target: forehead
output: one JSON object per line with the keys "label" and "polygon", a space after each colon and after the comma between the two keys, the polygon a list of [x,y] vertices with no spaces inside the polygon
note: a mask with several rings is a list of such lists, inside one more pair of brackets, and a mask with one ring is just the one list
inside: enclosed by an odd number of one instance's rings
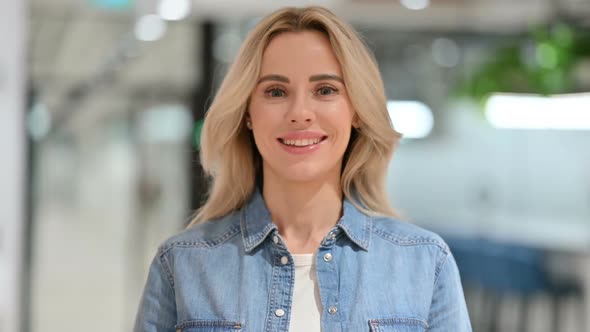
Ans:
{"label": "forehead", "polygon": [[329,40],[323,33],[315,31],[303,31],[301,32],[288,32],[279,34],[272,39],[263,53],[261,68],[261,75],[270,74],[281,74],[290,76],[305,75],[310,75],[322,73],[329,73],[342,75],[340,65],[334,53]]}

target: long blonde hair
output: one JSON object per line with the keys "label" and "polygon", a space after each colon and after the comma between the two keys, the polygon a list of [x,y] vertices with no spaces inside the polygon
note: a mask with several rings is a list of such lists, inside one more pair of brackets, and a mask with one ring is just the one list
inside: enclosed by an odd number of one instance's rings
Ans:
{"label": "long blonde hair", "polygon": [[259,74],[263,52],[273,37],[284,32],[296,32],[310,30],[323,32],[328,38],[341,67],[346,88],[360,124],[359,130],[353,130],[344,158],[341,177],[341,185],[344,195],[358,208],[369,215],[396,215],[389,202],[385,188],[386,176],[389,161],[401,135],[394,130],[387,112],[384,86],[374,58],[353,28],[325,8],[313,6],[302,8],[283,8],[262,19],[248,35],[221,85],[213,102],[206,115],[202,131],[200,157],[203,168],[212,181],[207,201],[194,215],[190,225],[223,216],[243,206],[255,189],[257,177],[261,171],[261,156],[256,148],[251,134],[244,124],[250,95],[254,88]]}

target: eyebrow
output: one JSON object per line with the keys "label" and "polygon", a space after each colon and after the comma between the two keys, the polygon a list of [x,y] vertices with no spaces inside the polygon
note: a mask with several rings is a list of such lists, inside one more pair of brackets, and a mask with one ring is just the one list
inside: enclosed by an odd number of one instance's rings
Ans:
{"label": "eyebrow", "polygon": [[[317,74],[319,75],[314,75],[309,78],[309,82],[312,82],[326,80],[335,80],[344,83],[344,81],[340,76],[332,74]],[[277,81],[286,83],[290,83],[290,81],[286,76],[280,75],[273,74],[269,75],[266,75],[260,78],[257,83],[258,84],[265,81]]]}
{"label": "eyebrow", "polygon": [[344,81],[340,76],[332,74],[318,74],[320,75],[315,75],[311,76],[309,80],[310,82],[326,80],[335,80],[340,82],[344,84]]}

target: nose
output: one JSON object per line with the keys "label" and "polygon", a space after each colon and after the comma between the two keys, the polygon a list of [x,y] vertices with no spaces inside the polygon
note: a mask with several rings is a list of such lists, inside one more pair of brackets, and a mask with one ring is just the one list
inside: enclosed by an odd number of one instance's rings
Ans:
{"label": "nose", "polygon": [[302,125],[306,125],[312,123],[315,119],[315,113],[312,108],[312,102],[308,99],[310,98],[303,93],[299,93],[293,100],[289,108],[287,115],[287,120],[292,124]]}

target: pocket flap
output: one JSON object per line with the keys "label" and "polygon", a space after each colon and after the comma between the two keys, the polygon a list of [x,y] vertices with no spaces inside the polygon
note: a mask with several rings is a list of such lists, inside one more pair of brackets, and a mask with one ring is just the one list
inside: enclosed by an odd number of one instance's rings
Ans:
{"label": "pocket flap", "polygon": [[414,318],[390,318],[386,319],[372,319],[368,321],[371,332],[425,332],[428,328],[428,324],[422,320]]}
{"label": "pocket flap", "polygon": [[224,332],[233,331],[231,332],[241,331],[242,327],[242,323],[225,320],[188,320],[190,321],[185,321],[175,326],[176,332]]}

